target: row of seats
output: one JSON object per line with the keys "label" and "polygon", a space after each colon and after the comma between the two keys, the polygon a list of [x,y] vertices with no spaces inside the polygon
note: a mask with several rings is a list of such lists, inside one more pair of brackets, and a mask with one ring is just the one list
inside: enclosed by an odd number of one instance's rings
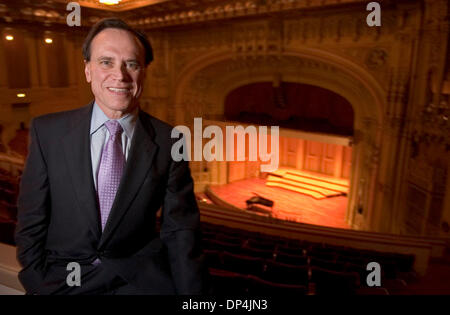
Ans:
{"label": "row of seats", "polygon": [[286,264],[254,257],[245,256],[224,252],[205,250],[206,259],[208,266],[214,270],[220,270],[237,274],[256,277],[265,281],[282,285],[299,285],[307,287],[312,283],[316,285],[317,291],[322,293],[339,288],[342,290],[342,294],[354,294],[361,285],[361,275],[357,272],[350,270],[336,271],[313,265],[298,265],[298,266]]}
{"label": "row of seats", "polygon": [[19,180],[17,177],[10,175],[12,174],[8,171],[0,168],[0,242],[11,245],[15,245],[14,237],[14,233],[16,225],[17,213],[17,199],[19,188]]}
{"label": "row of seats", "polygon": [[246,276],[256,277],[264,281],[285,285],[315,286],[317,294],[326,294],[339,288],[344,294],[363,294],[364,289],[371,294],[386,294],[387,290],[383,288],[366,288],[366,278],[370,271],[366,270],[368,262],[375,261],[381,264],[382,283],[394,284],[395,289],[403,289],[405,284],[403,280],[397,278],[400,272],[411,272],[415,256],[355,249],[319,243],[315,243],[262,234],[215,225],[202,223],[203,241],[207,262],[211,269]]}
{"label": "row of seats", "polygon": [[0,176],[7,176],[11,177],[11,172],[5,169],[1,168],[0,169]]}
{"label": "row of seats", "polygon": [[401,256],[396,255],[353,250],[353,252],[347,249],[341,252],[331,249],[319,247],[320,245],[310,245],[306,247],[293,249],[287,246],[273,242],[260,242],[250,239],[244,240],[237,238],[233,241],[229,239],[222,241],[215,238],[211,239],[203,237],[203,247],[208,250],[218,250],[241,255],[276,261],[282,263],[294,265],[306,265],[309,257],[311,264],[335,271],[341,272],[346,271],[354,271],[364,275],[367,273],[366,268],[368,263],[373,261],[377,262],[382,266],[383,278],[395,279],[400,272],[411,272],[414,260],[414,256],[407,255]]}
{"label": "row of seats", "polygon": [[17,205],[15,204],[9,204],[8,202],[1,200],[0,201],[0,219],[5,219],[9,220],[16,221],[17,217]]}
{"label": "row of seats", "polygon": [[6,202],[10,204],[15,204],[17,200],[17,193],[18,192],[1,188],[0,189],[0,201],[2,201]]}
{"label": "row of seats", "polygon": [[15,177],[4,175],[0,175],[0,189],[4,189],[12,191],[18,191],[18,185],[19,187],[18,181],[19,180]]}
{"label": "row of seats", "polygon": [[[335,272],[324,269],[314,267],[307,271],[308,278],[298,283],[288,282],[281,282],[280,277],[275,274],[273,278],[268,278],[264,276],[257,276],[253,274],[244,274],[211,268],[210,271],[213,291],[215,294],[228,295],[255,294],[266,295],[283,295],[287,294],[298,295],[312,294],[317,295],[351,295],[368,293],[367,288],[361,289],[359,274],[350,272],[344,273]],[[381,293],[375,288],[374,290],[368,290],[373,294],[387,294],[388,290],[382,289]],[[292,277],[297,276],[294,273]]]}
{"label": "row of seats", "polygon": [[332,261],[352,260],[356,263],[361,262],[365,263],[368,260],[375,260],[387,262],[393,261],[398,265],[399,271],[407,272],[412,270],[414,262],[414,255],[381,252],[372,250],[364,250],[341,246],[337,246],[324,243],[317,243],[292,239],[255,232],[246,231],[217,225],[202,223],[202,231],[204,239],[212,240],[212,239],[229,244],[230,243],[242,246],[245,241],[252,248],[263,250],[281,252],[293,255],[304,255],[306,250],[310,256],[325,260]]}
{"label": "row of seats", "polygon": [[300,251],[296,254],[283,252],[280,248],[272,249],[264,249],[260,248],[254,244],[251,240],[244,241],[240,244],[236,243],[225,242],[213,239],[209,239],[203,238],[203,246],[205,249],[214,250],[226,251],[237,254],[265,259],[270,260],[275,260],[282,263],[298,265],[302,265],[306,264],[306,256],[307,250]]}
{"label": "row of seats", "polygon": [[208,266],[211,268],[233,272],[246,275],[251,275],[256,276],[268,281],[277,282],[285,284],[300,285],[307,285],[309,278],[309,265],[291,265],[256,257],[246,256],[225,252],[205,250],[205,255]]}
{"label": "row of seats", "polygon": [[266,295],[270,296],[279,295],[290,295],[294,296],[301,295],[305,295],[309,292],[307,286],[303,285],[293,285],[276,283],[264,280],[258,277],[251,275],[245,275],[234,273],[229,273],[218,270],[211,270],[212,288],[212,293],[215,295],[257,295],[262,296]]}

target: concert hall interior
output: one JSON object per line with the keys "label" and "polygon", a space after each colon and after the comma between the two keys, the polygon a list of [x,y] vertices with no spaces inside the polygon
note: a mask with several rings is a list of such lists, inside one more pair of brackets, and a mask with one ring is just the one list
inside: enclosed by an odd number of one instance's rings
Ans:
{"label": "concert hall interior", "polygon": [[[16,277],[20,268],[15,257],[14,231],[17,220],[17,200],[20,178],[28,151],[30,121],[40,115],[78,108],[92,101],[93,97],[85,76],[81,45],[91,26],[102,18],[118,17],[147,34],[153,47],[154,59],[148,68],[139,108],[168,123],[190,130],[190,169],[200,213],[204,251],[212,278],[220,294],[361,294],[450,294],[450,3],[446,0],[378,0],[381,25],[368,25],[376,8],[368,9],[369,1],[357,0],[123,0],[113,5],[94,0],[81,0],[81,25],[68,26],[73,12],[66,0],[0,0],[0,294],[22,294],[24,290]],[[381,286],[369,286],[367,264],[374,261],[381,265]]]}

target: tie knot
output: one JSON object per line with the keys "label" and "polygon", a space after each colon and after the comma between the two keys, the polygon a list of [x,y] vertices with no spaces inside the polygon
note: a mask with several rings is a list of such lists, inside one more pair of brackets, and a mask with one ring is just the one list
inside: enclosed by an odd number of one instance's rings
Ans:
{"label": "tie knot", "polygon": [[117,120],[110,120],[104,123],[109,132],[112,137],[115,137],[120,135],[123,130],[120,124]]}

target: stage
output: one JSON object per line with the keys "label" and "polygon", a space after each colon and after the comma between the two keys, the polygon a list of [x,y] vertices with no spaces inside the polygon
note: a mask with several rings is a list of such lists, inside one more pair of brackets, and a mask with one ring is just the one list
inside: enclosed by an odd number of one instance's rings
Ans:
{"label": "stage", "polygon": [[210,186],[210,192],[222,200],[247,212],[246,200],[254,196],[254,193],[275,202],[272,208],[259,205],[257,207],[266,211],[273,217],[285,220],[338,228],[350,228],[345,222],[345,214],[348,198],[343,195],[338,195],[326,198],[317,198],[312,195],[303,194],[293,190],[267,185],[268,179],[255,178],[237,181],[226,185],[214,186]]}

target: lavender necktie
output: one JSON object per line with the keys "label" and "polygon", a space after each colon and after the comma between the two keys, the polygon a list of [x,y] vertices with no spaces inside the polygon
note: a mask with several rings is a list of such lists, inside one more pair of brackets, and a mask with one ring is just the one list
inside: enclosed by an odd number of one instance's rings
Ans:
{"label": "lavender necktie", "polygon": [[123,130],[117,120],[110,120],[104,123],[109,132],[110,136],[103,148],[101,158],[98,174],[98,195],[100,210],[102,230],[103,231],[116,195],[125,164],[125,158],[122,150],[121,139],[121,134]]}

